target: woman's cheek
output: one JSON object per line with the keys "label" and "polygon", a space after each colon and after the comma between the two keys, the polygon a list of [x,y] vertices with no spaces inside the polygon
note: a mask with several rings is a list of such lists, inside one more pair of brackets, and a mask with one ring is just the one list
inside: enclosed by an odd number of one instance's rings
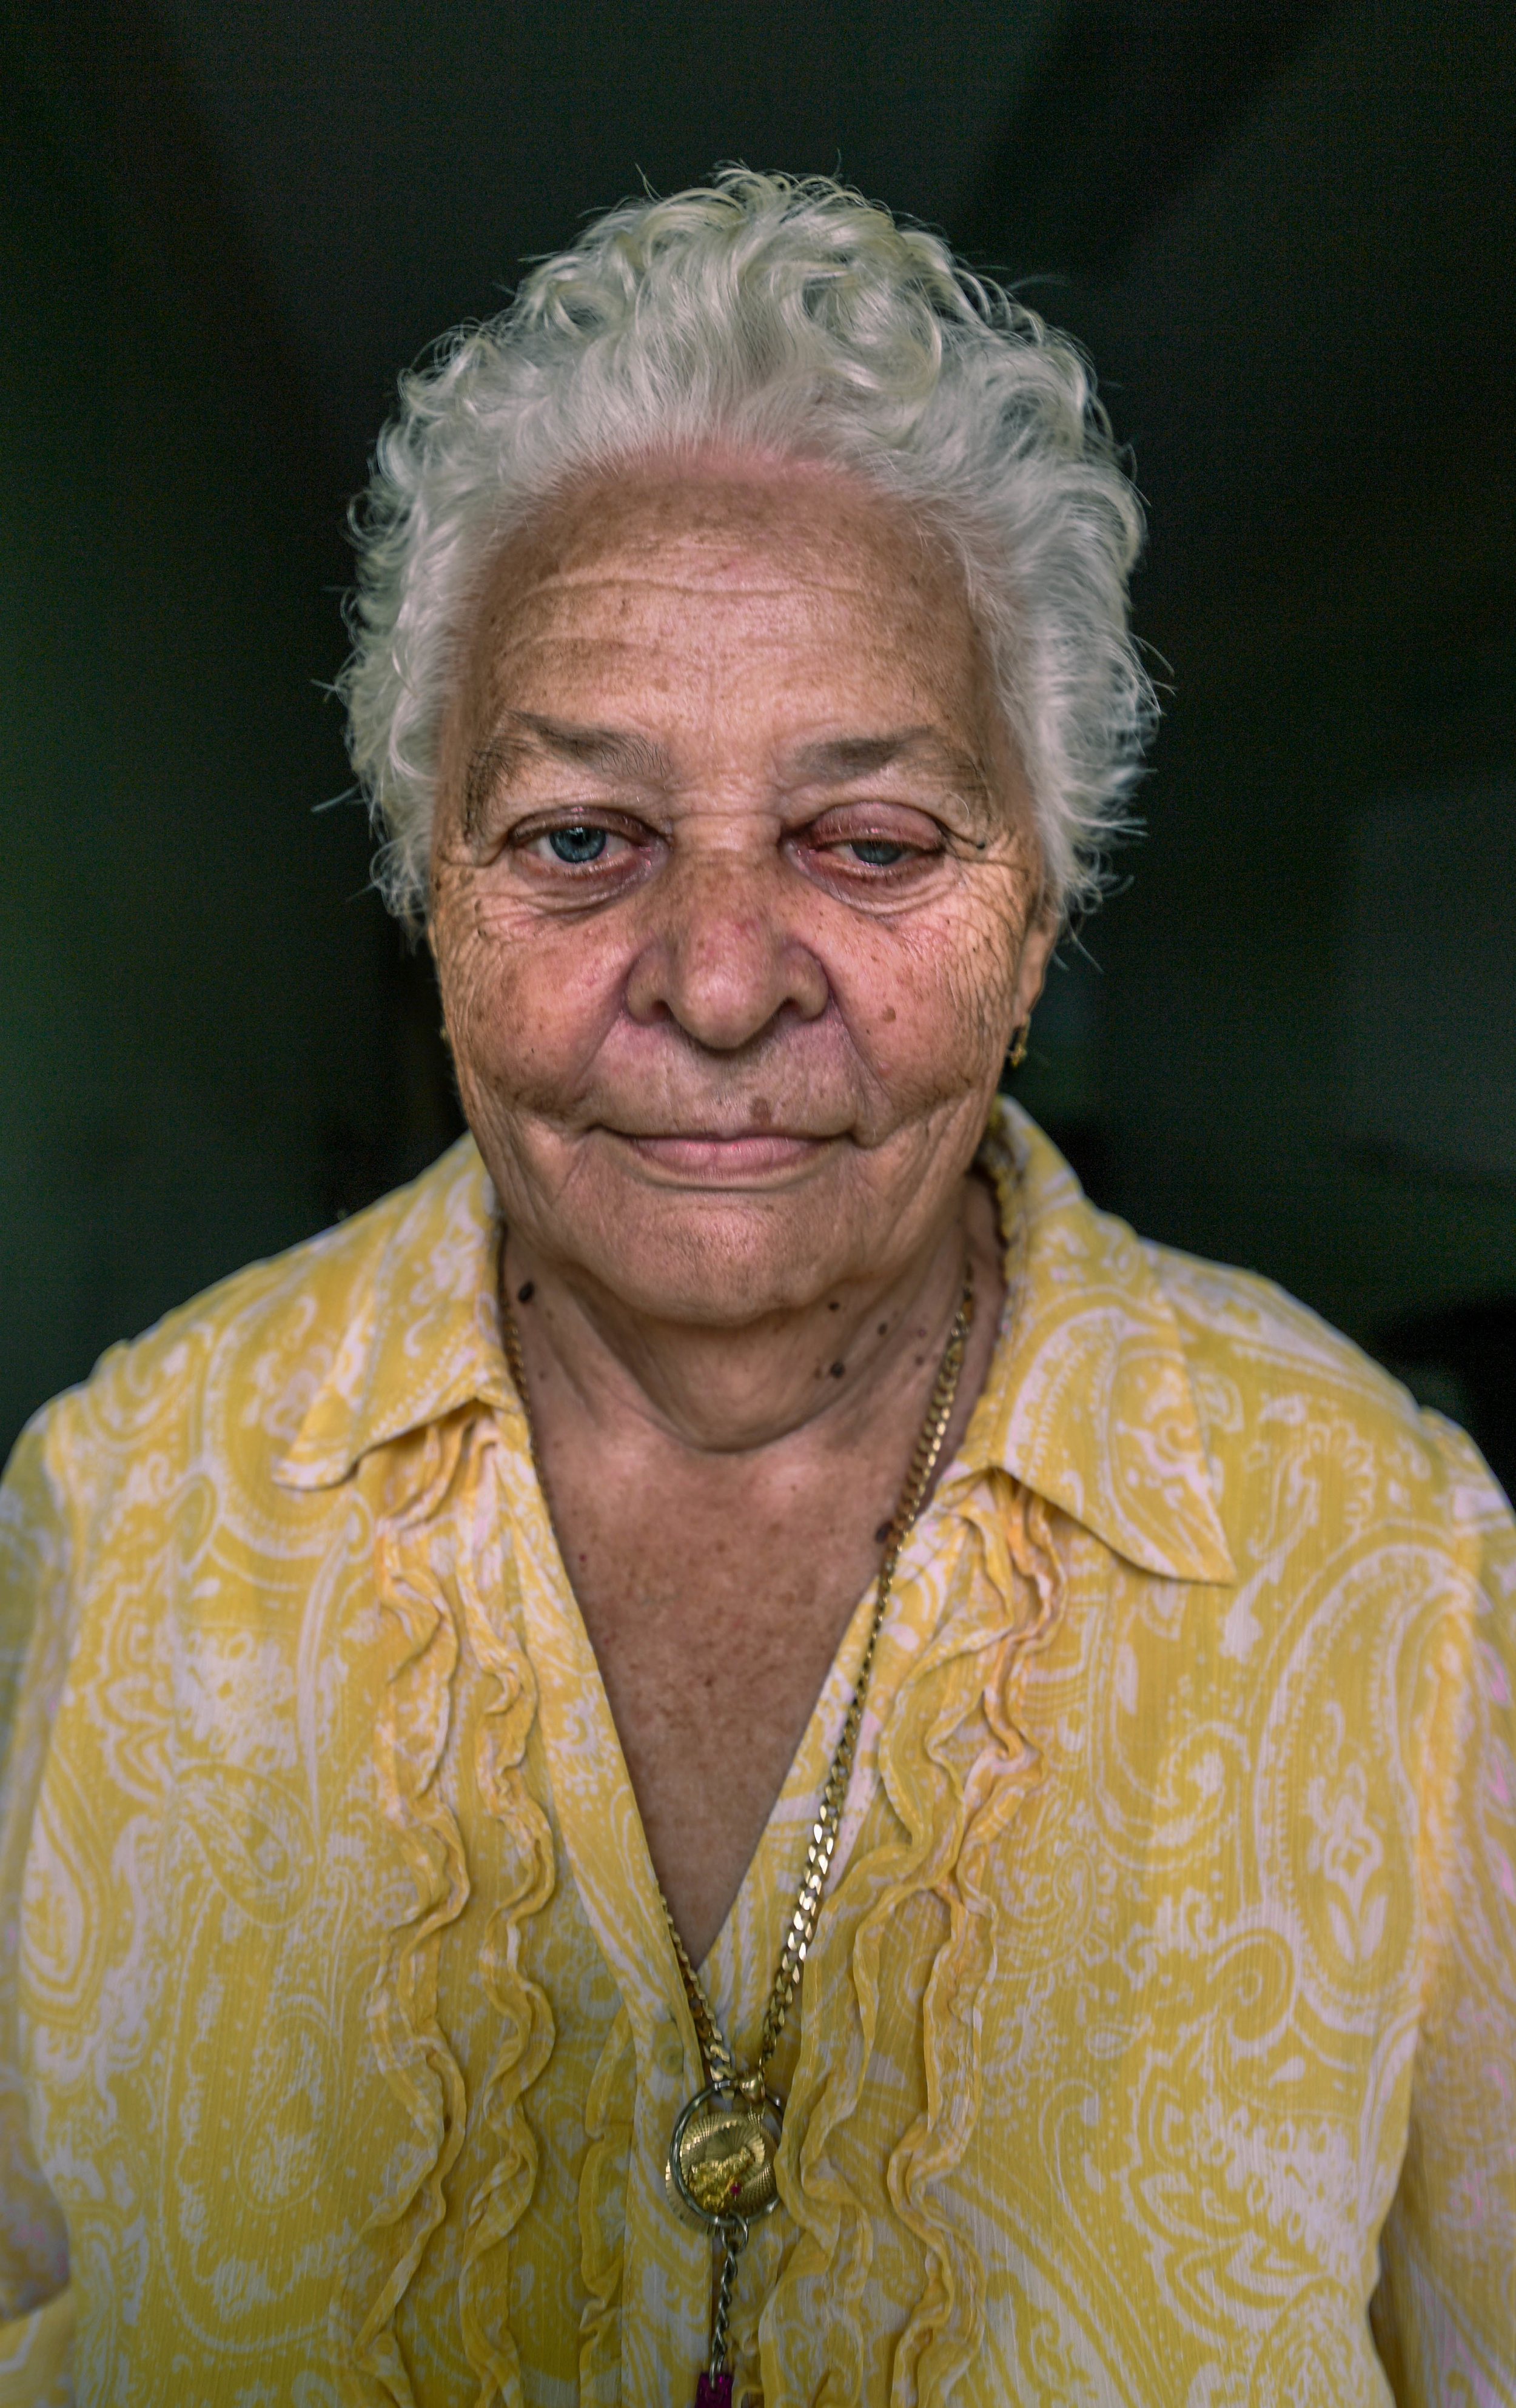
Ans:
{"label": "woman's cheek", "polygon": [[541,930],[498,935],[494,930],[475,928],[449,956],[439,958],[445,1013],[465,1105],[471,1093],[499,1108],[543,1111],[552,1117],[579,1093],[601,1041],[608,1015],[613,1017],[614,996],[607,994],[607,964],[588,958],[575,943],[544,941]]}
{"label": "woman's cheek", "polygon": [[435,924],[434,944],[447,1031],[466,1102],[471,1088],[510,1088],[512,1061],[522,1035],[532,1024],[507,951],[483,934],[466,909],[459,910],[455,907],[438,914]]}
{"label": "woman's cheek", "polygon": [[997,1078],[1008,1031],[1016,953],[1007,932],[959,924],[921,929],[889,959],[874,962],[858,983],[859,1008],[855,1024],[877,1077],[902,1100],[954,1095]]}

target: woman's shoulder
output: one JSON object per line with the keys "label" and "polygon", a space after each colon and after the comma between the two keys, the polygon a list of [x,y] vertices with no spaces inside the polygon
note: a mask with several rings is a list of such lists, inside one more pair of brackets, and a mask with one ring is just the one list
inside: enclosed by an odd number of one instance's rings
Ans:
{"label": "woman's shoulder", "polygon": [[1355,1521],[1369,1517],[1380,1526],[1417,1525],[1427,1535],[1441,1529],[1460,1555],[1479,1531],[1512,1536],[1509,1507],[1469,1437],[1440,1414],[1422,1408],[1407,1388],[1352,1340],[1272,1281],[1259,1275],[1145,1241],[1142,1249],[1152,1281],[1172,1312],[1209,1456],[1223,1491],[1278,1487],[1282,1472],[1299,1494],[1303,1483]]}
{"label": "woman's shoulder", "polygon": [[1172,1312],[1187,1361],[1247,1383],[1261,1400],[1317,1392],[1333,1397],[1345,1412],[1364,1414],[1372,1423],[1401,1426],[1419,1412],[1409,1392],[1352,1340],[1272,1280],[1243,1268],[1194,1256],[1176,1249],[1141,1240],[1142,1254],[1152,1279]]}
{"label": "woman's shoulder", "polygon": [[1206,1493],[1199,1514],[1246,1587],[1245,1565],[1273,1565],[1297,1592],[1324,1566],[1370,1550],[1373,1532],[1392,1533],[1402,1568],[1418,1550],[1484,1570],[1516,1541],[1509,1508],[1466,1436],[1417,1401],[1356,1343],[1267,1278],[1148,1240],[1086,1197],[1071,1167],[1023,1111],[1002,1102],[994,1115],[980,1159],[999,1191],[1003,1227],[1019,1255],[1023,1307],[1004,1375],[1017,1389],[1006,1413],[1019,1446],[1018,1468],[1035,1479],[1072,1460],[1077,1477],[1063,1479],[1062,1501],[1108,1496],[1107,1534],[1123,1548],[1137,1500],[1145,1498],[1150,1566],[1179,1556],[1168,1543],[1180,1498]]}
{"label": "woman's shoulder", "polygon": [[238,1451],[272,1455],[293,1440],[322,1380],[342,1379],[344,1358],[408,1285],[468,1277],[473,1263],[450,1265],[439,1257],[478,1253],[487,1232],[493,1199],[472,1140],[465,1138],[415,1180],[350,1218],[267,1259],[246,1266],[172,1311],[140,1336],[109,1347],[87,1380],[62,1393],[34,1416],[16,1454],[39,1452],[54,1482],[77,1506],[103,1488],[167,1477],[174,1463],[190,1471],[211,1452]]}

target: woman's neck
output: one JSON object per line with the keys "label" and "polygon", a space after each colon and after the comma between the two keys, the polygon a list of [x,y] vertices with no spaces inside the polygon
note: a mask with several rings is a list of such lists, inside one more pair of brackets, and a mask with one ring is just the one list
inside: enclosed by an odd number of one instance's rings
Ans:
{"label": "woman's neck", "polygon": [[891,1427],[919,1391],[923,1403],[962,1290],[966,1260],[973,1253],[980,1329],[995,1326],[1001,1274],[993,1201],[979,1181],[965,1181],[926,1246],[886,1278],[837,1284],[799,1308],[746,1325],[673,1323],[641,1315],[577,1273],[508,1238],[502,1264],[503,1297],[517,1324],[536,1417],[560,1443],[579,1440],[612,1453],[674,1450],[690,1458],[717,1461],[781,1453],[849,1454],[881,1423]]}

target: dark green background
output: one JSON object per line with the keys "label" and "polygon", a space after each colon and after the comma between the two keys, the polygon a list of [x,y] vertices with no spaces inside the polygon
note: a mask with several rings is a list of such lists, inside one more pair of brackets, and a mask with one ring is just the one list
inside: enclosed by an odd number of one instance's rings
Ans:
{"label": "dark green background", "polygon": [[1129,881],[1055,976],[1018,1090],[1067,1144],[1095,1195],[1151,1235],[1267,1271],[1470,1421],[1510,1483],[1516,1265],[1516,530],[1512,11],[1422,0],[1330,5],[904,5],[403,6],[401,0],[126,0],[107,10],[64,1],[4,24],[0,771],[0,1441],[106,1345],[249,1256],[295,1240],[422,1166],[457,1125],[429,981],[365,892],[368,840],[344,790],[338,712],[322,692],[341,659],[342,517],[398,368],[449,322],[496,308],[521,260],[648,177],[667,190],[725,159],[842,173],[933,222],[1088,342],[1152,514],[1137,617],[1168,691]]}

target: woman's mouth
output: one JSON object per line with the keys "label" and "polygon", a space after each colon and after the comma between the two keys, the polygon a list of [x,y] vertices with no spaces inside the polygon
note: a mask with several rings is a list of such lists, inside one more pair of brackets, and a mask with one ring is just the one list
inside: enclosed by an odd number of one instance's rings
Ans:
{"label": "woman's mouth", "polygon": [[760,1176],[795,1168],[820,1156],[836,1140],[763,1128],[734,1132],[701,1131],[652,1135],[614,1133],[650,1166],[686,1179],[717,1183],[745,1182]]}

